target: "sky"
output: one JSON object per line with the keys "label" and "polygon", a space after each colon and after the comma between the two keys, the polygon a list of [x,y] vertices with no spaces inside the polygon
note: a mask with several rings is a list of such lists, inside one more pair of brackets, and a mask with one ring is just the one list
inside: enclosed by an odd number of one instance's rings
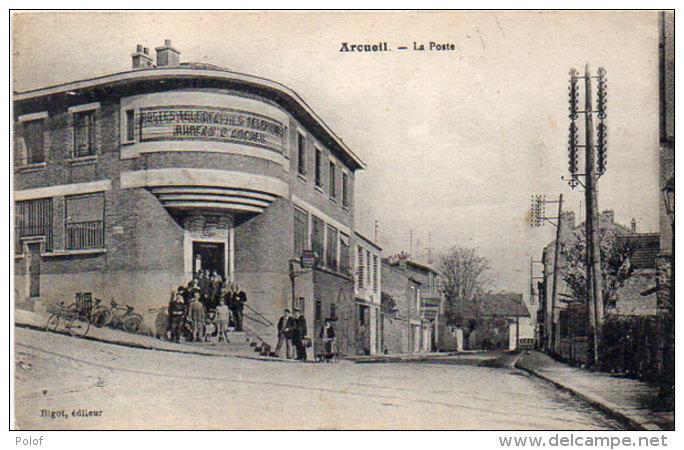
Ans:
{"label": "sky", "polygon": [[[628,225],[634,217],[639,231],[658,231],[658,25],[656,12],[577,11],[573,12],[216,12],[161,12],[132,11],[88,13],[17,13],[13,20],[13,90],[21,91],[130,69],[130,55],[138,42],[152,49],[170,38],[184,61],[200,61],[275,80],[295,90],[368,166],[355,175],[355,228],[372,239],[377,219],[380,244],[386,256],[403,250],[421,258],[438,254],[455,245],[475,247],[491,261],[492,288],[527,293],[529,288],[529,259],[540,259],[543,246],[554,238],[554,227],[530,228],[528,217],[531,194],[543,194],[552,199],[563,193],[567,208],[583,214],[583,192],[571,189],[560,177],[567,176],[568,108],[568,70],[605,67],[608,81],[608,169],[599,182],[599,209],[614,209],[616,221]],[[386,42],[391,51],[380,53],[339,52],[343,44]],[[428,47],[430,42],[453,44],[454,50],[413,52],[414,43]]]}

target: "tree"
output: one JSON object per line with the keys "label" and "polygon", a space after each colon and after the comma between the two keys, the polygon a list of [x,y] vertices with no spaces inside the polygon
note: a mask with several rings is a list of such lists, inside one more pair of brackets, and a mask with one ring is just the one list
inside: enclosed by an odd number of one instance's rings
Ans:
{"label": "tree", "polygon": [[456,246],[440,257],[440,269],[444,277],[444,281],[442,289],[445,297],[445,312],[447,324],[457,326],[463,326],[464,313],[466,309],[470,311],[478,309],[477,300],[490,284],[487,274],[489,267],[488,259],[478,254],[476,249]]}
{"label": "tree", "polygon": [[[604,302],[604,308],[615,304],[617,293],[624,283],[633,273],[633,268],[629,263],[629,257],[634,253],[634,244],[628,239],[617,239],[620,234],[616,229],[601,229],[600,234],[602,285],[602,291]],[[586,305],[587,298],[586,263],[586,242],[584,228],[575,232],[575,238],[572,242],[561,244],[561,250],[565,257],[566,265],[562,277],[570,289],[573,297]],[[568,248],[562,248],[568,244]]]}

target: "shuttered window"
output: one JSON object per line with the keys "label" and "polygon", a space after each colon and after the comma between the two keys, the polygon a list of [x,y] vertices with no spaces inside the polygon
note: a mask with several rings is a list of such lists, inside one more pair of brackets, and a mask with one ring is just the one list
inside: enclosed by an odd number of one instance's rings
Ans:
{"label": "shuttered window", "polygon": [[317,255],[320,261],[324,258],[324,221],[315,216],[312,216],[312,231],[311,233],[312,249]]}
{"label": "shuttered window", "polygon": [[338,265],[337,254],[337,247],[338,233],[337,229],[329,225],[328,225],[327,229],[326,248],[326,266],[333,270],[337,270]]}
{"label": "shuttered window", "polygon": [[340,233],[340,272],[345,275],[351,275],[351,264],[350,237],[343,233]]}

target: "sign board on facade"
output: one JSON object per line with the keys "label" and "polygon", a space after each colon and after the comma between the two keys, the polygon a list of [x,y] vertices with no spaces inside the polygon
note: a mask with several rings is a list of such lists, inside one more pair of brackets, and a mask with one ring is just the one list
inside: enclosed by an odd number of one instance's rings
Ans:
{"label": "sign board on facade", "polygon": [[137,121],[141,141],[192,140],[213,141],[242,144],[265,148],[282,154],[285,133],[283,124],[279,121],[264,115],[243,110],[228,108],[200,106],[184,106],[163,106],[143,108],[139,110]]}
{"label": "sign board on facade", "polygon": [[309,269],[316,267],[317,255],[313,250],[303,250],[302,254],[300,259],[302,267]]}

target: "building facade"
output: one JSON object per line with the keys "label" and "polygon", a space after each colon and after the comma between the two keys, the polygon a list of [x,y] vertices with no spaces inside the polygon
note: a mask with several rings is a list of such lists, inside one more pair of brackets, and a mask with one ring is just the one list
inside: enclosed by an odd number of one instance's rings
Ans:
{"label": "building facade", "polygon": [[[189,281],[200,270],[215,270],[248,293],[248,310],[266,317],[265,323],[244,321],[268,341],[276,339],[273,325],[285,307],[299,306],[305,313],[312,336],[323,315],[336,316],[335,308],[354,304],[351,245],[354,227],[354,173],[365,165],[295,92],[276,82],[206,64],[180,62],[180,52],[167,41],[156,49],[156,63],[147,49],[139,45],[132,55],[132,70],[14,94],[15,280],[17,304],[29,306],[73,299],[74,292],[89,291],[102,298],[113,297],[142,311],[166,304],[171,290]],[[317,253],[317,269],[300,276],[292,276],[305,249]]]}
{"label": "building facade", "polygon": [[411,260],[404,254],[382,259],[382,298],[380,328],[381,347],[385,353],[402,353],[429,352],[437,349],[440,317],[443,321],[443,304],[441,291],[438,282],[438,272],[430,267]]}
{"label": "building facade", "polygon": [[382,285],[382,249],[371,240],[357,232],[354,235],[355,280],[354,291],[356,308],[355,312],[357,324],[357,348],[361,354],[374,355],[382,352],[379,335],[381,317],[380,313]]}

